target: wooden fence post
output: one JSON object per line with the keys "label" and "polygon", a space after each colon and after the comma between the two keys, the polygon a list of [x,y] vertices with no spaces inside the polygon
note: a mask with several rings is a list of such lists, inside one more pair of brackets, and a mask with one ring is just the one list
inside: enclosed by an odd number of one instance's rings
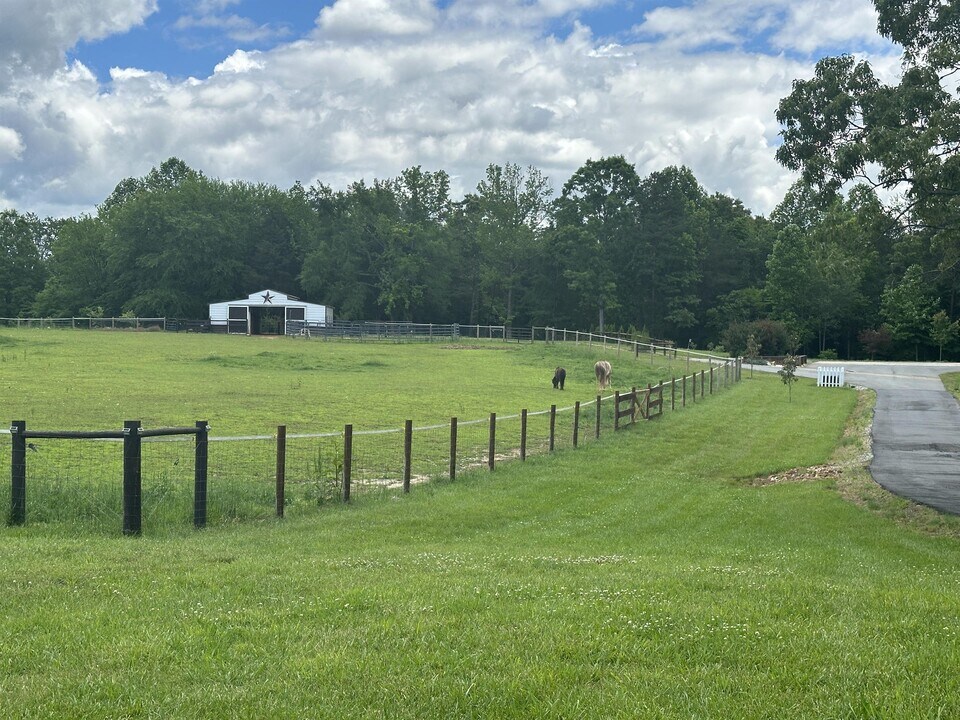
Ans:
{"label": "wooden fence post", "polygon": [[276,446],[276,495],[275,499],[276,505],[276,515],[279,519],[284,517],[285,495],[285,464],[286,442],[286,426],[282,425],[277,427]]}
{"label": "wooden fence post", "polygon": [[457,446],[457,417],[452,417],[450,427],[450,453],[449,476],[451,481],[455,480],[456,470]]}
{"label": "wooden fence post", "polygon": [[681,407],[685,409],[686,403],[686,395],[687,377],[685,374],[682,378],[681,397],[682,400]]}
{"label": "wooden fence post", "polygon": [[576,401],[574,408],[574,420],[572,442],[574,448],[577,448],[578,444],[579,419],[580,415],[580,401]]}
{"label": "wooden fence post", "polygon": [[207,494],[209,443],[209,426],[207,421],[196,421],[195,447],[194,496],[194,524],[197,529],[205,527],[207,519]]}
{"label": "wooden fence post", "polygon": [[714,392],[714,368],[711,364],[709,371],[709,388],[711,396]]}
{"label": "wooden fence post", "polygon": [[26,452],[27,446],[25,434],[26,428],[26,421],[13,421],[11,426],[12,448],[11,477],[11,507],[10,524],[15,525],[23,525],[25,521],[26,499]]}
{"label": "wooden fence post", "polygon": [[412,470],[412,420],[409,419],[405,421],[404,434],[404,459],[403,482],[403,493],[410,493],[410,485]]}
{"label": "wooden fence post", "polygon": [[675,400],[676,398],[676,379],[674,374],[671,381],[671,410],[675,412],[676,406]]}
{"label": "wooden fence post", "polygon": [[616,432],[619,428],[619,400],[620,396],[619,391],[615,391],[614,396],[614,429]]}
{"label": "wooden fence post", "polygon": [[706,371],[701,369],[700,375],[701,398],[705,398],[705,377]]}
{"label": "wooden fence post", "polygon": [[489,430],[488,461],[488,466],[489,470],[493,471],[495,466],[495,450],[496,446],[495,442],[496,434],[496,413],[490,413]]}
{"label": "wooden fence post", "polygon": [[555,434],[556,412],[556,406],[554,403],[550,408],[549,437],[549,451],[553,452],[555,448]]}
{"label": "wooden fence post", "polygon": [[140,421],[131,421],[124,421],[123,438],[123,535],[141,535],[142,526],[141,463],[142,459],[141,450]]}
{"label": "wooden fence post", "polygon": [[596,416],[595,437],[599,439],[601,432],[601,396],[599,393],[596,398]]}
{"label": "wooden fence post", "polygon": [[521,426],[520,449],[520,457],[521,461],[525,461],[526,457],[527,429],[527,416],[528,412],[527,409],[522,409],[521,414]]}
{"label": "wooden fence post", "polygon": [[347,503],[350,501],[351,487],[352,463],[352,424],[348,424],[344,426],[343,448],[343,481],[342,496],[343,502]]}

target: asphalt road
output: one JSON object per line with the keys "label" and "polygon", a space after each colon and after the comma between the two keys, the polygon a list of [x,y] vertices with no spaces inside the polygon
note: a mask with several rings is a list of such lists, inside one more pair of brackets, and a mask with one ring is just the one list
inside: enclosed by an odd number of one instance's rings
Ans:
{"label": "asphalt road", "polygon": [[[944,373],[960,371],[959,363],[874,363],[837,361],[818,364],[845,367],[847,384],[868,387],[876,391],[877,399],[872,430],[873,456],[870,470],[876,482],[889,491],[944,512],[960,515],[960,404],[943,386],[938,376]],[[798,370],[798,375],[816,378],[816,363]]]}

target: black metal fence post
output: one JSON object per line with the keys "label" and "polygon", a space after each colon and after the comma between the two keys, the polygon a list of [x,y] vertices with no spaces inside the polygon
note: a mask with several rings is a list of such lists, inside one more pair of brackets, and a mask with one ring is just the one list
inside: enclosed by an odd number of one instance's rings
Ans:
{"label": "black metal fence post", "polygon": [[13,421],[10,428],[12,440],[11,484],[11,502],[10,525],[23,525],[25,521],[26,499],[26,439],[25,435],[26,421]]}
{"label": "black metal fence post", "polygon": [[352,466],[352,435],[353,427],[351,423],[344,426],[343,447],[343,479],[342,498],[345,503],[350,502]]}
{"label": "black metal fence post", "polygon": [[403,493],[410,493],[412,469],[412,444],[413,424],[411,419],[405,420],[404,433],[404,458],[403,481]]}
{"label": "black metal fence post", "polygon": [[285,496],[285,478],[286,436],[286,425],[279,425],[277,428],[276,443],[276,462],[275,485],[275,513],[278,518],[284,518]]}
{"label": "black metal fence post", "polygon": [[456,474],[457,454],[457,417],[451,417],[450,428],[450,452],[449,475],[451,482],[455,479]]}
{"label": "black metal fence post", "polygon": [[520,449],[520,460],[525,462],[526,458],[528,413],[526,408],[521,410],[521,426]]}
{"label": "black metal fence post", "polygon": [[496,446],[495,442],[496,436],[496,413],[491,413],[489,421],[489,436],[488,459],[488,467],[490,471],[493,471],[495,467],[495,450]]}
{"label": "black metal fence post", "polygon": [[123,534],[128,535],[141,535],[142,504],[141,485],[141,452],[140,421],[124,421],[123,450]]}
{"label": "black metal fence post", "polygon": [[207,421],[196,421],[195,449],[194,526],[199,529],[205,527],[207,520],[207,505],[208,453],[209,428]]}
{"label": "black metal fence post", "polygon": [[580,416],[580,401],[576,401],[574,408],[574,416],[572,436],[572,444],[574,448],[578,447]]}

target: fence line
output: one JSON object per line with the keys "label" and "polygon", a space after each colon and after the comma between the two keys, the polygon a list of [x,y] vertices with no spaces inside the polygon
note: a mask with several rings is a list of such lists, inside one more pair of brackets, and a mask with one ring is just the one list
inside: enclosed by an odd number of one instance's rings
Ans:
{"label": "fence line", "polygon": [[[311,323],[291,320],[285,322],[285,334],[289,336],[334,339],[433,341],[470,339],[527,342],[564,342],[622,348],[645,348],[673,352],[675,358],[677,350],[673,341],[618,333],[610,334],[587,332],[549,326],[518,327],[507,325],[421,323],[374,321],[332,321],[328,323]],[[99,329],[162,330],[172,332],[215,332],[208,319],[189,319],[165,317],[0,317],[0,327],[71,329]],[[705,357],[712,357],[707,353],[697,353],[691,348],[681,350]]]}
{"label": "fence line", "polygon": [[[97,520],[107,533],[121,525],[125,534],[140,535],[142,526],[152,529],[183,523],[191,514],[195,525],[282,516],[335,502],[348,502],[355,493],[408,493],[414,485],[443,477],[453,482],[461,473],[484,467],[493,472],[498,464],[585,445],[599,439],[604,429],[615,430],[657,418],[667,409],[678,410],[741,380],[741,359],[728,359],[655,386],[604,396],[567,406],[482,418],[413,427],[411,420],[396,428],[356,430],[349,423],[339,432],[287,434],[285,426],[278,426],[277,434],[234,437],[210,437],[206,423],[197,422],[195,427],[146,429],[131,420],[122,431],[44,431],[28,429],[19,419],[1,433],[12,435],[12,444],[0,443],[0,465],[10,447],[9,524],[56,521],[76,515]],[[187,434],[196,436],[192,452],[181,442]],[[88,451],[91,440],[101,440],[101,450]],[[123,443],[123,452],[109,451],[110,444]],[[43,439],[42,450],[26,440]]]}

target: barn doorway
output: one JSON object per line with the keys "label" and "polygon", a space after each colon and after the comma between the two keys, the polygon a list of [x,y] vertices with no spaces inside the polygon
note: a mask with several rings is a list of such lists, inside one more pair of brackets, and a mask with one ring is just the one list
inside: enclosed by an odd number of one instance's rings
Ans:
{"label": "barn doorway", "polygon": [[250,311],[251,315],[250,320],[250,333],[253,335],[283,335],[285,332],[285,307],[250,307]]}

